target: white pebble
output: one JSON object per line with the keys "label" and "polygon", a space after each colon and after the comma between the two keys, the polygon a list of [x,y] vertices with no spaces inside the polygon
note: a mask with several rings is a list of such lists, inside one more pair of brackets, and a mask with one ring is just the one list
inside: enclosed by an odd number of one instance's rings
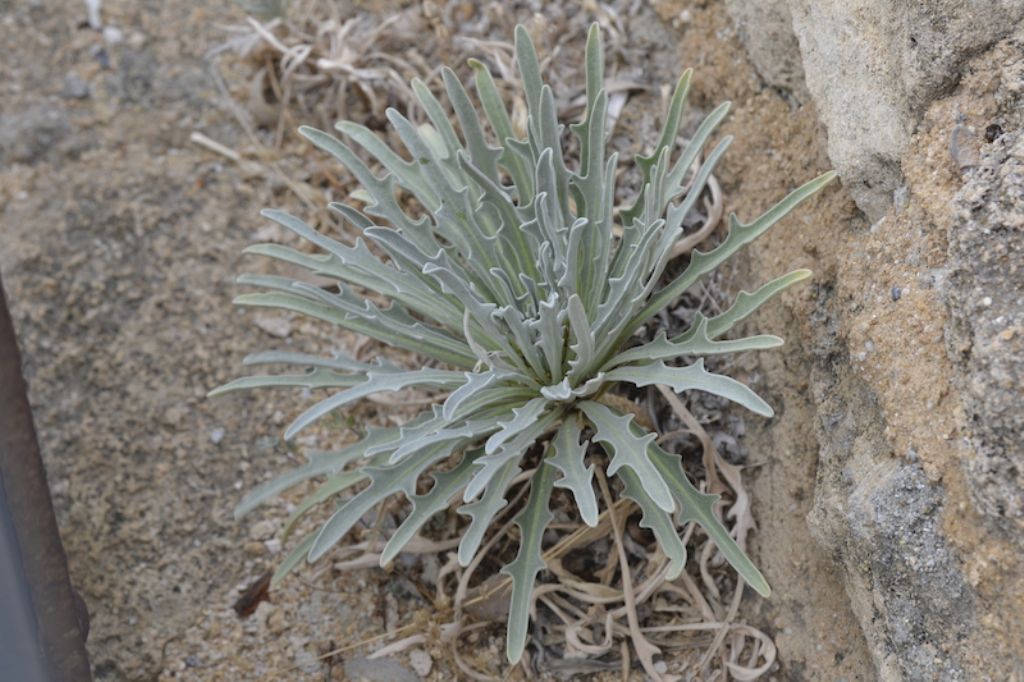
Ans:
{"label": "white pebble", "polygon": [[408,653],[410,665],[418,676],[425,677],[429,675],[432,669],[433,661],[429,654],[420,649],[413,649]]}
{"label": "white pebble", "polygon": [[108,45],[115,45],[123,41],[124,37],[123,32],[118,28],[111,26],[106,26],[103,30],[103,37]]}

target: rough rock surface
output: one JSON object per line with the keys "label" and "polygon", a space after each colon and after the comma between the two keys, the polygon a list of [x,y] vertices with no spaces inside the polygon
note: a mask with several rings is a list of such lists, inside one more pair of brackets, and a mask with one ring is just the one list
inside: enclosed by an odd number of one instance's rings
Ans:
{"label": "rough rock surface", "polygon": [[[830,195],[813,207],[814,217],[790,223],[755,250],[752,270],[757,282],[785,267],[808,266],[817,272],[813,289],[795,295],[789,314],[756,323],[797,341],[788,351],[786,374],[777,372],[777,359],[763,358],[769,391],[784,398],[782,416],[809,408],[815,413],[819,453],[809,525],[843,570],[845,587],[882,680],[943,680],[1012,679],[1024,670],[1020,642],[1024,640],[1024,529],[1021,524],[1021,411],[1022,229],[1022,93],[1024,89],[1024,45],[1019,36],[1003,41],[964,65],[962,81],[928,107],[899,162],[906,179],[894,207],[872,224],[853,212],[842,216]],[[777,426],[750,435],[752,447],[777,445]]]}
{"label": "rough rock surface", "polygon": [[[992,123],[987,131],[992,140],[983,153],[978,166],[970,170],[968,180],[953,202],[955,224],[951,233],[949,302],[952,320],[949,331],[950,349],[963,364],[957,387],[968,428],[968,443],[974,457],[966,463],[967,477],[973,501],[989,521],[1024,546],[1024,413],[1021,409],[1021,391],[1024,384],[1024,132],[1020,128],[1024,116],[1019,99],[1024,89],[1024,60],[1017,61],[1016,96],[1009,108],[1012,122]],[[1013,132],[998,132],[1012,124]]]}
{"label": "rough rock surface", "polygon": [[810,99],[806,89],[800,46],[793,29],[792,19],[787,0],[765,0],[761,2],[751,2],[744,0],[726,0],[725,5],[735,25],[740,38],[748,50],[752,62],[759,75],[769,84],[789,91],[801,102],[806,102]]}
{"label": "rough rock surface", "polygon": [[770,84],[783,85],[774,74],[778,68],[794,74],[791,36],[780,36],[781,27],[791,22],[792,30],[799,42],[807,88],[813,97],[829,135],[829,153],[849,192],[872,221],[879,219],[893,202],[893,193],[902,185],[900,160],[928,104],[947,93],[957,81],[967,60],[1011,33],[1024,16],[1024,4],[1002,0],[929,0],[922,2],[783,0],[770,3],[727,3],[754,62]]}

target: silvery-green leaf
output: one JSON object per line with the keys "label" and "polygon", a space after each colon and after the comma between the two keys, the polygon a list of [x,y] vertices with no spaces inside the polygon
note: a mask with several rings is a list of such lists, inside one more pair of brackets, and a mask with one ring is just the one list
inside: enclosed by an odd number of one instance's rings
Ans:
{"label": "silvery-green leaf", "polygon": [[538,317],[536,323],[539,331],[537,344],[543,353],[550,372],[551,380],[559,380],[563,373],[563,365],[564,351],[566,342],[564,328],[559,318],[561,300],[557,292],[552,292],[546,300],[538,302]]}
{"label": "silvery-green leaf", "polygon": [[480,451],[474,451],[466,454],[458,465],[453,470],[433,474],[434,484],[428,493],[411,497],[413,508],[388,541],[381,554],[379,562],[382,567],[387,565],[415,535],[422,526],[435,514],[448,507],[450,500],[467,484],[473,461]]}
{"label": "silvery-green leaf", "polygon": [[296,524],[313,508],[365,479],[365,473],[358,471],[342,471],[328,477],[315,491],[304,498],[291,513],[286,521],[282,531],[282,539],[286,539]]}
{"label": "silvery-green leaf", "polygon": [[531,174],[522,159],[508,147],[507,141],[515,138],[510,119],[500,94],[487,67],[474,58],[467,61],[474,72],[474,83],[484,111],[503,148],[499,161],[510,173],[521,204],[528,203],[534,196]]}
{"label": "silvery-green leaf", "polygon": [[536,127],[541,119],[540,112],[541,92],[543,85],[537,55],[528,32],[524,26],[518,24],[515,29],[514,42],[515,56],[522,80],[523,88],[528,109],[530,122]]}
{"label": "silvery-green leaf", "polygon": [[574,352],[575,358],[571,360],[569,376],[573,378],[579,377],[582,373],[591,368],[595,360],[594,336],[583,305],[581,299],[575,295],[568,299],[567,313],[574,342],[570,347]]}
{"label": "silvery-green leaf", "polygon": [[507,630],[507,657],[510,663],[518,663],[525,647],[533,590],[537,574],[547,566],[541,557],[543,534],[553,515],[549,509],[549,502],[554,479],[554,469],[546,462],[542,462],[532,478],[530,495],[527,504],[514,520],[521,530],[520,546],[516,559],[501,570],[513,579]]}
{"label": "silvery-green leaf", "polygon": [[531,400],[521,407],[512,409],[513,417],[510,421],[498,421],[499,430],[486,441],[485,451],[488,455],[493,453],[505,442],[536,422],[539,417],[549,407],[549,402],[540,396]]}
{"label": "silvery-green leaf", "polygon": [[414,439],[403,439],[402,444],[389,456],[388,463],[394,463],[423,449],[445,441],[474,442],[492,433],[499,428],[495,420],[507,414],[507,409],[499,407],[484,412],[476,418],[445,425],[436,431],[426,433]]}
{"label": "silvery-green leaf", "polygon": [[280,581],[293,571],[296,567],[303,563],[318,533],[314,532],[306,536],[281,562],[275,570],[270,582],[271,587],[278,585]]}
{"label": "silvery-green leaf", "polygon": [[698,313],[691,328],[684,334],[669,340],[662,330],[655,339],[649,342],[621,352],[605,365],[607,369],[635,362],[670,358],[686,355],[709,355],[775,348],[783,344],[783,339],[770,335],[759,335],[732,340],[716,341],[708,335],[709,320]]}
{"label": "silvery-green leaf", "polygon": [[398,492],[404,492],[409,498],[413,495],[418,477],[431,465],[449,456],[457,445],[447,441],[424,450],[393,465],[365,467],[364,471],[371,481],[368,485],[332,515],[319,531],[309,551],[308,559],[311,563],[324,555],[347,534],[363,515],[385,499]]}
{"label": "silvery-green leaf", "polygon": [[397,200],[392,176],[388,175],[381,179],[376,177],[373,173],[346,144],[329,134],[307,126],[300,126],[299,133],[315,145],[335,157],[356,177],[364,190],[368,192],[375,202],[366,208],[366,214],[386,218],[394,227],[406,230],[412,235],[420,235],[429,240],[426,232],[429,221],[425,217],[415,221],[406,214]]}
{"label": "silvery-green leaf", "polygon": [[716,545],[723,556],[758,593],[765,597],[770,596],[770,588],[763,576],[733,539],[729,532],[714,513],[714,507],[718,500],[718,496],[699,492],[693,485],[682,470],[679,457],[667,453],[655,444],[651,444],[651,460],[670,485],[671,489],[681,508],[680,522],[694,521],[700,525]]}
{"label": "silvery-green leaf", "polygon": [[[311,452],[307,463],[299,467],[291,469],[250,491],[235,508],[234,513],[236,519],[242,517],[253,509],[269,500],[277,497],[280,493],[297,484],[318,476],[338,472],[348,463],[364,456],[368,446],[375,441],[365,439],[335,452]],[[386,429],[377,431],[377,438],[385,439],[397,435],[397,430]]]}
{"label": "silvery-green leaf", "polygon": [[794,271],[767,283],[752,293],[741,291],[732,306],[724,312],[710,319],[707,326],[707,333],[710,338],[715,338],[729,331],[734,325],[748,316],[771,298],[792,285],[809,278],[813,274],[808,270],[802,269]]}
{"label": "silvery-green leaf", "polygon": [[335,128],[357,143],[376,158],[389,171],[430,210],[436,210],[440,203],[437,196],[424,180],[420,168],[417,164],[407,161],[394,152],[375,134],[366,127],[350,121],[340,121],[335,124]]}
{"label": "silvery-green leaf", "polygon": [[678,393],[688,390],[700,390],[717,395],[737,403],[756,413],[766,417],[772,417],[775,413],[768,404],[744,384],[729,377],[705,371],[703,359],[699,359],[694,363],[686,367],[667,367],[664,362],[658,362],[620,367],[607,373],[606,380],[631,383],[639,387],[657,384],[665,384]]}
{"label": "silvery-green leaf", "polygon": [[524,359],[525,363],[533,372],[534,376],[544,376],[545,369],[541,354],[537,350],[534,339],[530,330],[526,325],[522,315],[514,305],[507,305],[499,308],[494,312],[495,319],[503,321],[505,327],[515,343],[515,347],[519,355]]}
{"label": "silvery-green leaf", "polygon": [[554,426],[564,413],[564,409],[560,408],[548,411],[516,433],[513,437],[506,441],[492,454],[488,454],[475,461],[480,467],[464,491],[464,501],[468,502],[480,494],[494,476],[510,461],[517,461],[545,434]]}
{"label": "silvery-green leaf", "polygon": [[449,67],[443,67],[441,72],[446,91],[462,130],[473,164],[487,176],[495,181],[500,181],[497,164],[503,149],[491,147],[487,142],[480,124],[479,117],[458,77]]}
{"label": "silvery-green leaf", "polygon": [[434,127],[439,135],[445,151],[445,157],[453,161],[462,146],[457,136],[447,113],[436,98],[419,78],[414,78],[411,82],[413,91]]}
{"label": "silvery-green leaf", "polygon": [[623,494],[636,502],[642,511],[640,526],[651,530],[654,534],[658,545],[669,559],[670,563],[666,578],[671,581],[678,577],[685,567],[688,552],[679,537],[671,515],[656,504],[645,491],[644,483],[640,476],[631,469],[623,468],[616,475],[624,484]]}
{"label": "silvery-green leaf", "polygon": [[[665,116],[663,127],[658,141],[650,155],[637,155],[636,162],[644,174],[644,188],[651,177],[651,171],[655,163],[664,152],[670,152],[675,144],[682,118],[682,111],[692,75],[692,69],[687,69],[678,80]],[[623,220],[627,222],[640,213],[646,201],[656,201],[652,198],[647,196],[646,190],[642,190],[635,203],[623,216]],[[660,204],[656,209],[660,212]]]}
{"label": "silvery-green leaf", "polygon": [[555,481],[554,486],[570,490],[573,494],[582,519],[588,526],[595,527],[598,521],[598,507],[592,484],[594,465],[586,466],[584,460],[589,442],[579,443],[581,431],[578,421],[575,417],[570,417],[563,423],[552,442],[554,455],[547,461],[562,472],[562,478]]}
{"label": "silvery-green leaf", "polygon": [[834,172],[828,172],[796,189],[784,199],[750,224],[741,224],[734,214],[730,215],[728,237],[710,252],[694,251],[689,264],[681,275],[655,295],[635,318],[639,321],[647,318],[670,303],[689,288],[704,274],[712,270],[745,245],[766,231],[802,202],[822,189],[837,176]]}
{"label": "silvery-green leaf", "polygon": [[731,103],[727,101],[719,105],[706,116],[686,146],[683,153],[672,167],[667,179],[669,187],[678,187],[682,190],[684,177],[689,171],[694,162],[701,153],[707,141],[718,126],[726,117],[731,107]]}
{"label": "silvery-green leaf", "polygon": [[648,433],[638,437],[630,427],[633,417],[619,412],[601,403],[590,401],[581,401],[577,406],[593,426],[595,430],[594,440],[603,444],[611,459],[607,470],[608,474],[614,474],[623,467],[631,468],[642,480],[646,491],[658,506],[666,512],[675,511],[675,504],[667,485],[648,459],[648,447],[656,438],[656,434]]}
{"label": "silvery-green leaf", "polygon": [[458,367],[469,368],[475,364],[476,358],[463,343],[433,335],[428,340],[425,335],[426,329],[421,323],[409,323],[404,326],[393,318],[387,325],[379,315],[380,311],[371,309],[359,316],[340,310],[337,306],[309,299],[297,293],[270,292],[246,294],[235,297],[235,305],[275,308],[297,312],[382,341],[394,346],[425,354]]}
{"label": "silvery-green leaf", "polygon": [[433,369],[423,369],[408,372],[388,373],[369,372],[365,381],[349,389],[335,394],[317,403],[298,416],[285,431],[285,439],[290,440],[301,430],[336,409],[378,392],[392,392],[415,386],[427,386],[437,388],[457,388],[464,379],[461,373],[447,370]]}
{"label": "silvery-green leaf", "polygon": [[398,369],[383,359],[375,360],[374,364],[361,362],[340,354],[329,357],[284,351],[268,351],[266,352],[254,353],[245,357],[242,364],[246,366],[254,366],[270,364],[288,364],[309,367],[321,367],[329,369],[362,373],[371,370],[381,371],[390,368]]}
{"label": "silvery-green leaf", "polygon": [[499,380],[516,376],[512,373],[495,370],[475,373],[471,372],[464,373],[465,383],[450,394],[443,404],[443,417],[448,420],[453,419],[459,408],[464,402]]}
{"label": "silvery-green leaf", "polygon": [[458,560],[462,567],[468,566],[477,552],[488,527],[496,514],[507,505],[505,494],[510,483],[521,470],[516,460],[510,459],[491,477],[480,500],[459,507],[458,512],[471,518],[471,523],[463,534],[458,551]]}
{"label": "silvery-green leaf", "polygon": [[321,388],[352,387],[366,380],[365,375],[342,375],[330,370],[320,369],[314,369],[306,373],[287,375],[255,375],[239,378],[210,391],[207,395],[211,397],[238,390],[266,387],[296,387],[312,389]]}

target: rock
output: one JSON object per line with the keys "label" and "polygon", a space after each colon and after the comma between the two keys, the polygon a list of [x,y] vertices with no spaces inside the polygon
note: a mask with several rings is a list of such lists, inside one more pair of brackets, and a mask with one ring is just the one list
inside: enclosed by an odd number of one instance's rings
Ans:
{"label": "rock", "polygon": [[[827,208],[760,243],[757,261],[774,265],[803,251],[813,257],[803,263],[819,274],[812,289],[781,319],[763,321],[806,350],[811,372],[786,378],[776,365],[775,391],[787,398],[781,419],[807,408],[816,414],[818,458],[813,464],[813,506],[806,518],[815,538],[840,568],[843,584],[881,681],[1010,679],[1024,669],[1024,551],[1024,483],[1021,434],[1024,430],[1024,179],[1024,35],[1024,30],[963,64],[963,80],[928,106],[898,160],[905,187],[901,201],[870,226],[858,216]],[[951,153],[950,140],[957,125],[977,131],[976,160],[965,169]],[[785,366],[797,368],[804,361],[791,350]],[[749,438],[752,451],[760,448],[756,428]],[[778,523],[768,518],[762,525],[766,532]]]}
{"label": "rock", "polygon": [[930,484],[920,466],[886,456],[889,446],[880,427],[885,422],[869,387],[847,376],[844,387],[819,385],[819,416],[823,435],[815,506],[810,518],[817,539],[837,556],[845,567],[848,595],[866,633],[881,680],[968,680],[958,647],[975,626],[974,603],[951,548],[941,532],[944,498],[942,488]]}
{"label": "rock", "polygon": [[1016,116],[1013,132],[1002,135],[984,147],[979,166],[968,173],[966,183],[954,199],[954,223],[949,246],[950,272],[949,302],[952,319],[949,346],[963,365],[957,389],[965,416],[973,456],[965,464],[972,499],[988,521],[1024,548],[1024,415],[1022,389],[1024,382],[1024,133],[1021,129],[1024,101],[1023,97],[1010,109]]}
{"label": "rock", "polygon": [[354,682],[419,682],[420,678],[413,672],[393,658],[387,657],[372,659],[365,657],[356,657],[345,660],[344,669],[346,677]]}
{"label": "rock", "polygon": [[121,43],[124,39],[123,31],[113,26],[108,26],[103,27],[102,34],[104,39],[107,44],[112,46]]}
{"label": "rock", "polygon": [[725,5],[730,16],[758,74],[770,85],[790,91],[800,102],[807,102],[810,98],[806,90],[800,45],[793,31],[792,17],[786,0],[765,0],[761,2],[749,2],[742,0],[726,0]]}
{"label": "rock", "polygon": [[243,550],[246,556],[250,558],[259,558],[266,555],[267,551],[268,551],[264,543],[257,541],[246,541],[243,546]]}
{"label": "rock", "polygon": [[426,678],[430,674],[433,665],[433,661],[430,655],[421,649],[412,649],[408,654],[410,664],[415,672],[422,678]]}
{"label": "rock", "polygon": [[256,315],[254,318],[255,325],[267,333],[278,338],[286,338],[291,335],[292,328],[289,320],[280,316],[262,315]]}
{"label": "rock", "polygon": [[253,524],[249,530],[249,535],[252,540],[263,541],[270,539],[276,533],[277,525],[272,521],[264,519]]}
{"label": "rock", "polygon": [[221,427],[217,427],[210,431],[209,437],[211,442],[216,445],[220,444],[223,440],[226,434],[226,430]]}
{"label": "rock", "polygon": [[[879,220],[893,203],[893,193],[903,184],[900,160],[927,106],[954,87],[968,60],[1010,34],[1024,17],[1024,3],[1009,3],[998,0],[931,0],[909,3],[894,3],[881,0],[857,0],[851,2],[804,0],[775,0],[765,3],[743,3],[733,0],[727,3],[738,32],[759,72],[769,84],[798,91],[798,73],[805,73],[806,85],[828,130],[828,153],[850,194],[872,222]],[[792,38],[785,30],[790,25],[800,48],[802,65],[798,69]]]}

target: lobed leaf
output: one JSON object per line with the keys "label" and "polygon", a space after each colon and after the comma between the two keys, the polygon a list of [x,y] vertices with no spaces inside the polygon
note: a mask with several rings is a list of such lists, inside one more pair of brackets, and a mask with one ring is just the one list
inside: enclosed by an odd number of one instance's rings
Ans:
{"label": "lobed leaf", "polygon": [[543,533],[553,516],[548,507],[554,479],[554,469],[548,462],[542,461],[531,479],[530,495],[525,507],[514,519],[521,531],[520,544],[516,559],[501,570],[513,580],[507,628],[506,654],[510,663],[518,663],[524,651],[535,580],[538,573],[547,567],[541,556]]}

